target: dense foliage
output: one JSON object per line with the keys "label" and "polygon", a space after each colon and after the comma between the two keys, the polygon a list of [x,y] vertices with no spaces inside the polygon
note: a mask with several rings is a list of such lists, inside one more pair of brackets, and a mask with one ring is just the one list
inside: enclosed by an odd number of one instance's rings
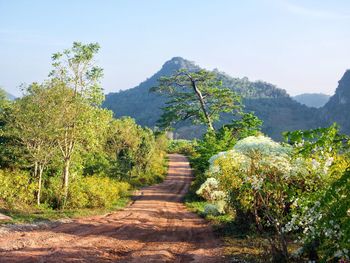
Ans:
{"label": "dense foliage", "polygon": [[131,188],[158,182],[163,179],[166,173],[165,160],[165,153],[167,142],[165,135],[139,126],[131,118],[113,119],[111,111],[101,108],[101,103],[104,98],[99,80],[102,76],[102,69],[96,67],[93,59],[99,48],[99,44],[88,44],[74,43],[72,48],[53,55],[53,69],[48,80],[41,84],[34,83],[24,88],[23,97],[9,102],[1,92],[0,95],[0,208],[6,209],[57,208],[88,208],[111,207],[122,197],[126,196]]}
{"label": "dense foliage", "polygon": [[[304,131],[289,132],[285,134],[288,143],[278,143],[265,136],[259,135],[251,136],[238,140],[228,149],[212,156],[209,161],[210,165],[201,176],[201,181],[207,178],[202,185],[197,186],[197,194],[208,201],[210,205],[206,211],[213,214],[234,212],[236,221],[251,225],[261,235],[266,236],[270,244],[270,251],[273,262],[284,262],[293,258],[299,261],[306,257],[312,260],[326,262],[330,261],[335,262],[345,259],[349,260],[350,219],[349,172],[350,163],[349,152],[349,137],[340,134],[337,125],[326,128]],[[295,240],[300,248],[291,254],[288,248],[290,238]]]}

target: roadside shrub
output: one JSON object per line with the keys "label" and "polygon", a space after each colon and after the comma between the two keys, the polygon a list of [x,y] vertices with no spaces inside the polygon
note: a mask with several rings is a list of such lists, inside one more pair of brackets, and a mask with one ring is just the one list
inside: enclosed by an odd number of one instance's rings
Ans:
{"label": "roadside shrub", "polygon": [[[112,207],[119,198],[127,196],[129,192],[130,186],[127,182],[120,182],[108,177],[92,175],[94,176],[81,176],[75,175],[71,182],[66,206],[68,209],[77,208],[99,208]],[[46,200],[54,207],[57,205],[59,199],[62,198],[61,181],[59,177],[50,178],[50,184],[45,193]]]}
{"label": "roadside shrub", "polygon": [[29,172],[18,170],[0,170],[0,197],[1,203],[3,203],[6,208],[22,208],[29,205],[33,205],[35,198],[34,199],[35,194],[36,184],[30,180]]}
{"label": "roadside shrub", "polygon": [[68,200],[67,207],[72,208],[80,208],[82,207],[91,208],[112,207],[119,198],[127,195],[129,188],[129,184],[124,182],[119,182],[107,177],[91,176],[85,177],[78,177],[72,182],[71,187],[69,192],[69,196]]}
{"label": "roadside shrub", "polygon": [[286,134],[289,143],[293,145],[294,151],[294,159],[299,159],[303,158],[307,172],[303,174],[302,180],[299,185],[300,190],[293,203],[294,208],[291,219],[284,229],[287,233],[291,232],[295,234],[302,247],[296,251],[295,256],[299,257],[308,255],[309,260],[324,262],[348,262],[350,258],[350,249],[349,245],[350,235],[350,170],[350,160],[349,137],[338,133],[339,129],[336,124],[326,128],[320,128],[312,130],[291,132]]}
{"label": "roadside shrub", "polygon": [[219,187],[230,197],[229,200],[230,205],[237,211],[249,212],[253,216],[257,230],[263,232],[268,229],[272,229],[276,236],[270,238],[271,250],[275,253],[274,257],[288,258],[288,254],[285,235],[282,230],[282,226],[289,220],[285,210],[287,204],[291,201],[293,190],[292,182],[295,175],[292,171],[291,159],[290,155],[291,151],[291,147],[282,145],[265,136],[251,136],[239,141],[238,141],[231,151],[222,152],[214,156],[209,160],[210,166],[207,174],[217,179]]}
{"label": "roadside shrub", "polygon": [[[302,205],[299,208],[303,210],[301,215],[293,215],[292,219],[286,226],[284,231],[289,232],[293,230],[299,232],[299,236],[303,247],[297,251],[297,256],[313,253],[315,258],[312,259],[316,260],[318,256],[324,262],[347,262],[350,258],[350,249],[349,245],[350,235],[350,197],[349,193],[350,185],[350,170],[346,170],[340,178],[330,185],[330,187],[320,196],[318,200],[306,207]],[[320,254],[316,257],[316,251]]]}

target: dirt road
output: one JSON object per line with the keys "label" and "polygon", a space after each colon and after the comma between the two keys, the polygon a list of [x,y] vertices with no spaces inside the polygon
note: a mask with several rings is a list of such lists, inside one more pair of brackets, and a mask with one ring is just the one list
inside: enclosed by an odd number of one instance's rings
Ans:
{"label": "dirt road", "polygon": [[78,219],[72,222],[37,230],[27,231],[14,231],[0,235],[0,262],[138,262],[224,262],[221,252],[221,242],[215,238],[211,229],[205,221],[194,214],[187,211],[181,201],[188,188],[191,181],[191,170],[186,158],[181,155],[170,155],[169,172],[168,177],[163,183],[142,189],[136,201],[121,211],[109,214],[105,216],[100,216]]}

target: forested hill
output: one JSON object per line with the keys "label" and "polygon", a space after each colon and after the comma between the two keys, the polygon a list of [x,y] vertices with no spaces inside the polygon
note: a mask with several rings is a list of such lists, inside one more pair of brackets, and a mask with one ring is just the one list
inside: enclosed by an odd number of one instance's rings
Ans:
{"label": "forested hill", "polygon": [[350,108],[350,70],[347,70],[344,74],[340,81],[335,93],[329,100],[324,107],[320,109],[320,114],[324,116],[326,123],[324,124],[328,125],[334,122],[338,123],[342,132],[349,134],[350,132],[350,114],[349,116]]}
{"label": "forested hill", "polygon": [[190,70],[198,70],[199,67],[190,62],[179,57],[174,57],[174,58],[166,62],[159,71],[150,78],[139,84],[137,87],[123,91],[108,94],[104,103],[104,107],[112,110],[116,117],[127,116],[131,116],[141,125],[150,127],[154,127],[162,112],[161,107],[163,107],[166,99],[158,94],[148,92],[150,88],[156,86],[160,77],[169,75],[182,68],[186,68]]}
{"label": "forested hill", "polygon": [[[218,70],[214,70],[222,81],[224,86],[230,88],[240,94],[244,99],[245,111],[254,111],[256,115],[264,121],[263,131],[274,138],[279,139],[282,132],[286,130],[305,129],[317,127],[320,122],[317,116],[316,109],[312,109],[300,104],[292,99],[285,91],[271,84],[261,81],[252,82],[247,78],[234,78]],[[163,107],[166,100],[163,96],[149,92],[150,88],[157,85],[157,80],[162,76],[169,76],[177,70],[184,68],[191,70],[198,70],[200,67],[191,62],[180,57],[175,57],[165,63],[159,71],[151,77],[136,87],[128,90],[108,94],[104,103],[104,107],[112,110],[116,117],[126,116],[130,116],[136,119],[139,124],[150,127],[154,127],[162,112],[161,107]],[[177,135],[182,138],[189,138],[199,135],[197,131],[193,132],[193,127],[189,127],[188,123],[185,123],[176,128]],[[222,121],[229,122],[232,120],[232,116],[225,116]]]}

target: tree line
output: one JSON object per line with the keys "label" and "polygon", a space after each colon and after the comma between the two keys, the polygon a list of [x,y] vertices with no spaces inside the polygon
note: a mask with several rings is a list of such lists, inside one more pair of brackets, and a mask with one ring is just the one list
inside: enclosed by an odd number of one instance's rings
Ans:
{"label": "tree line", "polygon": [[[3,92],[0,97],[1,130],[0,139],[0,167],[2,171],[0,179],[7,184],[0,186],[0,197],[6,206],[28,204],[33,205],[33,197],[35,193],[35,203],[39,205],[43,203],[48,206],[61,209],[74,206],[85,206],[73,199],[80,198],[79,194],[86,197],[107,198],[103,193],[107,189],[100,189],[101,194],[93,188],[93,184],[107,181],[125,194],[128,187],[154,183],[162,179],[166,172],[164,163],[165,155],[166,140],[164,135],[139,126],[131,118],[114,119],[112,112],[101,107],[104,97],[101,86],[100,81],[103,76],[103,70],[95,64],[94,58],[100,48],[97,43],[85,44],[75,42],[72,47],[52,56],[52,69],[47,80],[42,83],[34,83],[23,88],[23,96],[13,102],[7,101]],[[14,178],[21,178],[32,186],[22,190],[26,192],[24,200],[14,200],[15,190],[11,196],[9,188],[17,186]],[[25,174],[21,177],[16,177],[17,174]],[[93,182],[88,177],[95,178]],[[89,206],[88,202],[81,202]]]}

